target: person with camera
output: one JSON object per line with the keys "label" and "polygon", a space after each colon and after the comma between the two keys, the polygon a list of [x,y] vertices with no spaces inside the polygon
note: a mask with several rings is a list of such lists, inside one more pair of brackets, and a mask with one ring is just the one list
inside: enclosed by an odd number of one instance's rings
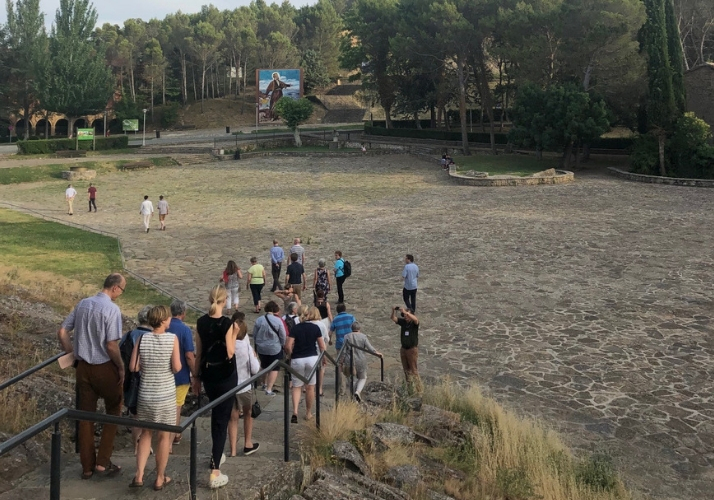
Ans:
{"label": "person with camera", "polygon": [[[392,309],[391,316],[391,320],[401,327],[400,337],[401,343],[400,356],[407,384],[411,391],[422,392],[422,386],[418,371],[418,339],[419,319],[408,309],[397,306]],[[401,313],[399,317],[396,314]]]}

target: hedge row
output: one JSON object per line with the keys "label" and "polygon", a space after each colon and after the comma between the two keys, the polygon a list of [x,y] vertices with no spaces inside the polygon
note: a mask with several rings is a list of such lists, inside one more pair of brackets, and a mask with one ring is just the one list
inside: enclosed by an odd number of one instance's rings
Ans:
{"label": "hedge row", "polygon": [[[395,137],[438,140],[461,141],[461,131],[449,131],[433,129],[418,129],[396,128],[388,129],[381,127],[372,127],[365,125],[365,134],[372,135]],[[632,148],[634,138],[601,138],[590,143],[590,147],[596,149],[604,149],[623,150]],[[473,143],[490,143],[490,133],[468,133],[468,140]],[[504,145],[508,143],[508,134],[502,133],[495,133],[495,144]]]}
{"label": "hedge row", "polygon": [[[37,140],[17,141],[18,150],[20,154],[48,154],[63,150],[73,150],[77,147],[75,139],[51,139],[47,140]],[[129,136],[121,135],[123,136],[109,137],[105,138],[101,137],[96,139],[96,150],[106,150],[128,148]],[[88,150],[92,150],[92,141],[79,141],[79,149]]]}
{"label": "hedge row", "polygon": [[[454,141],[462,141],[461,133],[457,132],[433,129],[406,129],[398,128],[388,129],[380,127],[375,127],[365,126],[365,134],[395,137]],[[468,140],[475,143],[490,143],[490,133],[468,133]],[[507,134],[497,133],[495,137],[496,144],[507,144],[508,141]]]}

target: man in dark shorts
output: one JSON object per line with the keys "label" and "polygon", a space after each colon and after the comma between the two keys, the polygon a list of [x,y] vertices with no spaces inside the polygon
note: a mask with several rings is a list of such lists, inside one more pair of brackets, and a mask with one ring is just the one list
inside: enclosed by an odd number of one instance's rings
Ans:
{"label": "man in dark shorts", "polygon": [[[418,372],[418,341],[419,319],[409,310],[405,308],[401,308],[397,306],[391,311],[391,320],[401,327],[400,337],[401,343],[400,356],[407,384],[411,391],[422,392],[422,384]],[[396,316],[398,312],[401,312],[400,318]]]}
{"label": "man in dark shorts", "polygon": [[291,264],[287,267],[286,274],[286,288],[291,285],[296,296],[301,299],[301,292],[306,289],[306,281],[304,268],[302,264],[297,261],[299,257],[297,253],[291,253]]}

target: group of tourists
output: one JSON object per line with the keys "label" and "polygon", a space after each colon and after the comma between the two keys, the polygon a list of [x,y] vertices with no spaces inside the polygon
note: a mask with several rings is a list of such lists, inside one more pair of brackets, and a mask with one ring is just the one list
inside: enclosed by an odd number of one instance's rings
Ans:
{"label": "group of tourists", "polygon": [[[383,357],[372,345],[355,317],[347,312],[342,285],[352,270],[340,251],[336,252],[332,273],[327,271],[325,259],[320,259],[313,274],[312,301],[302,294],[307,289],[304,268],[306,254],[298,237],[290,249],[290,261],[283,284],[280,276],[285,254],[275,239],[270,253],[275,299],[267,302],[254,322],[252,334],[254,346],[250,344],[245,314],[238,310],[240,283],[244,275],[234,261],[229,261],[218,284],[209,293],[210,310],[197,320],[195,337],[184,321],[187,304],[175,299],[170,306],[144,306],[137,318],[139,326],[122,336],[121,312],[114,302],[126,289],[126,279],[120,274],[109,274],[100,293],[80,301],[62,325],[57,334],[62,348],[75,358],[78,409],[96,413],[98,399],[104,399],[107,415],[120,415],[123,401],[131,416],[139,420],[178,426],[189,388],[198,397],[202,387],[211,402],[248,381],[261,370],[269,369],[260,382],[265,395],[274,396],[278,391],[275,385],[282,361],[300,376],[293,376],[289,387],[292,397],[292,423],[297,423],[301,398],[305,395],[305,420],[311,420],[316,390],[322,395],[326,360],[313,372],[321,352],[334,345],[343,375],[339,393],[346,395],[346,380],[353,376],[356,382],[351,396],[360,403],[367,378],[367,352]],[[237,456],[239,419],[243,419],[243,455],[251,455],[259,449],[259,443],[253,441],[253,408],[256,398],[254,387],[248,385],[211,410],[211,449],[209,487],[218,488],[227,484],[229,478],[219,469],[226,459],[224,452],[227,438],[231,456]],[[401,358],[407,382],[416,391],[422,390],[417,369],[419,321],[415,314],[418,270],[412,255],[406,255],[403,273],[405,307],[392,308],[391,318],[401,329]],[[136,458],[136,470],[130,487],[143,488],[145,468],[150,455],[154,454],[156,462],[155,490],[161,490],[173,480],[165,472],[172,446],[181,442],[181,435],[158,430],[156,448],[152,448],[153,430],[136,429],[132,432]],[[78,438],[83,479],[120,473],[122,468],[111,461],[117,425],[103,424],[99,447],[95,448],[93,423],[84,421],[79,424]],[[261,292],[266,279],[264,270],[253,256],[247,276],[256,312],[261,311]],[[337,284],[339,299],[334,317],[327,297],[333,282]],[[341,351],[346,342],[352,348]]]}

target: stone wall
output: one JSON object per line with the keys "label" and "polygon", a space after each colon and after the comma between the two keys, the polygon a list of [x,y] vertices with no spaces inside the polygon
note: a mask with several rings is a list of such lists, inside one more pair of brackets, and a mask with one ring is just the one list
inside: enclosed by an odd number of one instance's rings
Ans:
{"label": "stone wall", "polygon": [[684,77],[687,96],[687,110],[694,112],[697,116],[705,121],[714,129],[714,64],[710,63],[706,63],[690,70],[685,73]]}
{"label": "stone wall", "polygon": [[546,185],[570,183],[574,181],[574,173],[569,171],[561,170],[556,170],[556,176],[540,177],[475,177],[458,174],[454,166],[450,166],[449,173],[450,178],[460,184],[465,185],[487,187],[512,186],[525,186]]}
{"label": "stone wall", "polygon": [[681,186],[714,188],[714,179],[700,179],[678,178],[638,174],[621,170],[614,167],[609,167],[608,169],[611,174],[624,179],[637,182],[661,184]]}

